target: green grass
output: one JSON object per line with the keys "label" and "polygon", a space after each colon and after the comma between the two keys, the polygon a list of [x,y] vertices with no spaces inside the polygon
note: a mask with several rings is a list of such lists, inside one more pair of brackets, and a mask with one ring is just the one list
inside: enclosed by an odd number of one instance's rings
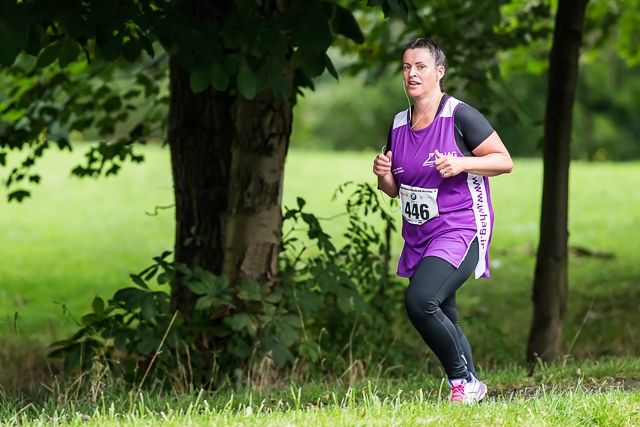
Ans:
{"label": "green grass", "polygon": [[[163,210],[156,216],[147,215],[154,207],[172,205],[172,185],[168,150],[152,146],[142,148],[147,160],[143,165],[127,165],[118,176],[99,180],[81,180],[68,176],[71,167],[81,161],[82,147],[75,153],[50,153],[38,167],[45,180],[34,189],[33,198],[20,204],[0,202],[0,296],[4,303],[0,308],[0,330],[4,342],[31,340],[42,343],[65,337],[77,328],[71,316],[77,319],[87,310],[96,294],[109,298],[116,289],[130,285],[128,275],[139,271],[151,263],[151,257],[173,247],[174,210]],[[593,254],[610,253],[614,258],[572,256],[570,260],[570,299],[565,331],[565,349],[575,358],[596,357],[611,354],[632,354],[640,351],[640,337],[635,325],[640,297],[640,266],[636,255],[640,250],[640,163],[573,163],[571,171],[570,246],[588,248]],[[475,356],[482,367],[522,360],[531,317],[530,295],[535,261],[541,193],[542,166],[540,161],[516,159],[514,173],[490,179],[496,218],[492,251],[492,278],[485,280],[471,281],[462,288],[458,297],[463,326],[474,347]],[[328,218],[343,212],[342,202],[330,200],[337,186],[347,181],[375,182],[371,171],[374,152],[308,152],[291,150],[285,170],[284,205],[293,207],[297,196],[307,199],[307,209],[318,216]],[[338,239],[346,220],[342,218],[322,222],[329,233]],[[400,236],[395,234],[392,248],[397,257],[402,245]],[[407,321],[406,330],[413,333]]]}
{"label": "green grass", "polygon": [[[255,385],[236,389],[230,384],[217,391],[198,390],[179,395],[172,392],[152,391],[130,392],[113,383],[97,368],[64,387],[57,386],[27,400],[6,396],[0,404],[0,426],[17,426],[67,425],[72,426],[172,426],[199,425],[232,426],[408,426],[446,425],[467,426],[631,426],[640,424],[640,392],[629,386],[640,374],[640,359],[625,358],[595,362],[573,363],[562,366],[539,367],[535,376],[529,378],[519,367],[483,373],[491,393],[481,406],[452,405],[448,401],[448,388],[443,382],[432,377],[413,377],[402,380],[380,379],[351,383],[339,382],[311,382],[301,385],[292,383],[275,387]],[[607,374],[614,372],[621,374],[616,379]]]}
{"label": "green grass", "polygon": [[38,168],[44,178],[43,183],[33,188],[33,197],[20,204],[15,203],[7,204],[4,196],[0,202],[0,261],[1,292],[4,303],[0,312],[3,335],[16,328],[22,336],[38,340],[49,340],[73,330],[73,323],[68,314],[79,318],[96,295],[111,296],[115,289],[128,285],[130,273],[136,272],[151,263],[151,257],[171,248],[174,229],[173,210],[164,211],[156,217],[147,216],[144,212],[153,212],[155,205],[169,205],[173,203],[172,182],[168,151],[150,147],[144,150],[148,160],[142,166],[127,165],[118,176],[106,179],[80,179],[71,177],[69,171],[81,161],[83,146],[75,154],[52,152],[44,158]]}
{"label": "green grass", "polygon": [[396,399],[374,394],[366,397],[366,403],[353,406],[332,405],[318,408],[312,405],[296,410],[265,407],[262,402],[249,405],[237,405],[231,400],[217,408],[205,400],[182,410],[174,410],[169,404],[163,411],[149,411],[142,402],[134,411],[123,413],[111,412],[111,407],[91,411],[87,414],[77,411],[69,413],[59,410],[51,413],[41,412],[34,415],[10,417],[5,426],[30,426],[53,425],[86,426],[164,426],[206,425],[225,426],[327,426],[422,426],[445,425],[468,426],[582,426],[586,425],[603,426],[634,426],[640,424],[640,393],[629,393],[618,391],[609,391],[605,393],[584,393],[577,390],[558,393],[541,393],[534,399],[516,397],[502,401],[487,402],[478,407],[468,407],[450,404],[444,401],[435,402],[425,401],[421,392],[404,393],[405,397]]}

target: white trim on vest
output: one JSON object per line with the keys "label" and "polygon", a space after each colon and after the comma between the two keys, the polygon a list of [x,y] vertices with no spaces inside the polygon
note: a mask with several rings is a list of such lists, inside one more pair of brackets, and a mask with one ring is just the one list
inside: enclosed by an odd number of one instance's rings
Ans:
{"label": "white trim on vest", "polygon": [[408,123],[407,119],[409,115],[409,109],[407,109],[396,114],[394,118],[393,125],[393,129],[397,129],[397,128],[407,124]]}
{"label": "white trim on vest", "polygon": [[475,278],[478,279],[484,274],[487,269],[487,254],[491,237],[492,228],[491,217],[488,195],[485,184],[485,177],[469,173],[467,181],[469,190],[472,198],[473,208],[475,218],[479,248],[479,252],[478,263],[475,269]]}
{"label": "white trim on vest", "polygon": [[456,107],[463,102],[451,96],[446,102],[440,115],[440,117],[444,118],[448,118],[453,117],[454,112]]}
{"label": "white trim on vest", "polygon": [[[457,106],[463,102],[451,96],[447,100],[439,116],[443,118],[448,118],[453,117],[454,112]],[[396,129],[408,123],[408,117],[410,117],[410,109],[407,109],[396,114],[394,118],[393,125],[393,129]]]}

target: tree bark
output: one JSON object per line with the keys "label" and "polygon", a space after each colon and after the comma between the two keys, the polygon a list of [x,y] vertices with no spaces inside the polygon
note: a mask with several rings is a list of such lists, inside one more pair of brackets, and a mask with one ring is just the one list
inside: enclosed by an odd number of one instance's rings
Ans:
{"label": "tree bark", "polygon": [[[234,132],[231,111],[233,100],[228,94],[217,92],[212,89],[196,94],[191,91],[189,84],[189,74],[178,65],[174,59],[170,57],[170,105],[168,134],[171,156],[176,208],[175,261],[185,264],[191,268],[198,266],[221,275],[224,257],[223,243],[224,217],[227,207],[231,144]],[[175,307],[186,313],[194,304],[187,290],[182,288],[174,297]]]}
{"label": "tree bark", "polygon": [[556,16],[552,47],[549,63],[549,74],[543,151],[544,171],[539,243],[533,288],[533,317],[527,352],[527,360],[533,364],[538,358],[548,363],[561,354],[563,320],[566,311],[568,292],[568,194],[571,134],[574,102],[579,70],[578,62],[582,40],[582,29],[588,0],[560,0]]}
{"label": "tree bark", "polygon": [[[199,267],[217,274],[222,274],[224,259],[224,220],[228,204],[228,192],[231,157],[231,144],[234,134],[232,112],[234,97],[225,92],[218,92],[211,88],[196,94],[192,92],[189,82],[190,75],[178,63],[175,57],[171,56],[169,64],[170,70],[170,101],[168,135],[174,184],[176,221],[174,260],[191,268]],[[228,2],[218,2],[216,10],[205,0],[176,0],[175,7],[187,19],[194,22],[221,20],[221,15],[229,6]],[[196,297],[185,286],[172,289],[171,302],[172,311],[179,310],[188,322],[195,307]]]}
{"label": "tree bark", "polygon": [[231,285],[237,284],[245,276],[263,284],[271,285],[276,277],[282,234],[282,215],[281,204],[284,164],[288,149],[292,123],[293,100],[281,101],[275,99],[271,88],[267,88],[250,101],[239,97],[236,121],[236,134],[232,151],[232,162],[230,176],[230,193],[226,235],[224,272],[229,276]]}

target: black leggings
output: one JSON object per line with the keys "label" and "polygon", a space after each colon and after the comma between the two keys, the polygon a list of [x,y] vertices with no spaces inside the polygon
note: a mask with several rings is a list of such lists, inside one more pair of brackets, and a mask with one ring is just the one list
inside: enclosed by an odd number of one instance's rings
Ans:
{"label": "black leggings", "polygon": [[429,256],[422,259],[410,280],[410,283],[405,295],[405,306],[410,320],[428,346],[436,355],[443,366],[449,379],[460,378],[467,378],[469,372],[476,375],[469,342],[458,324],[458,315],[456,305],[456,292],[474,271],[479,255],[477,238],[472,243],[465,258],[457,269],[445,260],[437,257]]}

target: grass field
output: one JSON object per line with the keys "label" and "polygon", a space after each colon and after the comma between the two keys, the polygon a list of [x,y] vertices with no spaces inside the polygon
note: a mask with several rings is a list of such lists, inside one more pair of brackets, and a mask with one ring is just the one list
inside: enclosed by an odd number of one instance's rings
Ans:
{"label": "grass field", "polygon": [[[96,295],[109,298],[116,289],[129,285],[128,275],[149,265],[152,257],[172,247],[174,221],[172,209],[160,210],[157,216],[148,216],[155,206],[172,205],[172,186],[168,151],[155,146],[142,148],[147,160],[143,165],[127,165],[117,177],[97,180],[80,180],[69,176],[70,168],[82,160],[82,146],[74,153],[50,153],[38,167],[45,180],[33,190],[33,198],[19,204],[0,201],[0,295],[4,303],[0,308],[2,342],[18,339],[45,343],[65,336],[76,328],[73,319],[81,316]],[[636,255],[640,250],[640,163],[573,163],[571,177],[570,224],[570,246],[582,249],[570,261],[570,301],[565,332],[566,351],[576,357],[596,357],[609,354],[628,354],[640,350],[640,333],[635,326],[640,299],[640,266]],[[492,277],[486,280],[470,281],[460,292],[461,315],[479,362],[484,365],[521,360],[531,317],[530,297],[537,240],[540,203],[542,166],[540,160],[516,160],[513,174],[490,179],[496,219],[491,259]],[[371,170],[374,153],[342,153],[292,151],[287,160],[285,175],[284,204],[293,207],[297,196],[306,198],[308,210],[320,217],[330,217],[343,212],[342,203],[330,200],[337,186],[347,181],[374,182]],[[344,219],[322,222],[330,234],[339,237]],[[401,249],[401,238],[394,235],[394,253]]]}
{"label": "grass field", "polygon": [[[116,289],[129,285],[128,275],[147,266],[155,255],[173,246],[174,210],[162,209],[157,216],[149,216],[156,206],[172,205],[172,187],[168,151],[153,146],[142,148],[148,160],[144,164],[126,166],[119,176],[98,181],[69,178],[69,169],[81,161],[82,147],[74,154],[51,153],[39,167],[45,181],[34,189],[34,197],[21,204],[8,204],[0,198],[0,296],[4,302],[0,311],[0,426],[160,426],[210,425],[223,426],[386,426],[456,425],[461,426],[640,426],[640,359],[623,356],[640,352],[637,312],[640,307],[640,266],[636,254],[640,252],[640,163],[573,163],[571,177],[570,224],[570,299],[565,328],[565,363],[538,367],[531,377],[521,366],[531,315],[530,296],[538,235],[542,166],[539,160],[516,160],[513,174],[490,179],[497,220],[492,251],[492,278],[465,284],[458,297],[463,325],[474,348],[474,355],[491,394],[480,407],[452,406],[446,400],[449,391],[440,379],[425,372],[406,373],[399,378],[360,378],[356,381],[261,384],[240,388],[230,384],[218,391],[166,392],[144,391],[140,394],[124,389],[98,366],[69,383],[36,377],[47,372],[29,369],[31,363],[42,365],[45,344],[70,334],[96,294],[109,298]],[[373,182],[371,171],[373,153],[290,152],[285,173],[284,205],[295,206],[296,196],[306,198],[308,211],[326,219],[344,211],[340,201],[331,201],[335,187],[347,181]],[[9,392],[24,379],[6,374],[20,365],[38,387],[27,400]],[[322,222],[328,232],[339,240],[345,218]],[[401,238],[396,234],[393,245],[396,257],[401,247]]]}
{"label": "grass field", "polygon": [[[628,358],[598,362],[572,363],[565,366],[541,367],[533,377],[527,377],[522,369],[512,368],[486,373],[485,378],[491,391],[481,406],[451,405],[448,401],[448,388],[441,380],[431,377],[412,377],[401,380],[379,379],[350,384],[342,382],[311,382],[301,385],[295,383],[237,389],[230,387],[217,391],[197,390],[184,394],[154,391],[131,392],[109,383],[109,377],[93,371],[64,388],[42,391],[28,400],[7,398],[0,400],[0,425],[5,426],[169,426],[215,425],[220,427],[235,426],[295,427],[302,426],[471,426],[505,426],[510,427],[533,426],[637,426],[640,422],[640,392],[631,388],[629,378],[640,373],[639,359]],[[626,376],[615,378],[608,376],[610,372],[626,372]]]}

